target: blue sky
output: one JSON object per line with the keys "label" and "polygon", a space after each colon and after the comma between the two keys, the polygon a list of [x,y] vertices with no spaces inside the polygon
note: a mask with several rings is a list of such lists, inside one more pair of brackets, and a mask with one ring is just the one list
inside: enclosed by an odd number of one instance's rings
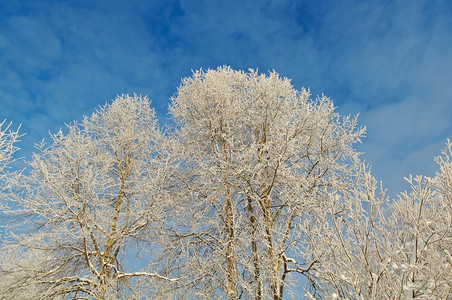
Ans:
{"label": "blue sky", "polygon": [[66,123],[78,120],[121,93],[136,93],[150,96],[161,120],[165,121],[170,96],[175,93],[182,77],[190,76],[191,70],[229,65],[236,69],[258,68],[262,72],[275,69],[281,76],[290,77],[295,88],[308,87],[314,95],[323,93],[332,98],[342,114],[360,114],[359,123],[368,127],[367,136],[357,148],[364,153],[363,158],[373,165],[374,174],[393,195],[406,187],[402,178],[412,173],[432,176],[437,168],[432,159],[439,154],[447,139],[452,137],[452,1],[225,1],[26,1],[0,0],[0,120],[6,119],[22,125],[22,131],[27,133],[20,145],[23,149],[21,154],[29,159],[33,143],[48,137],[48,132],[55,132]]}

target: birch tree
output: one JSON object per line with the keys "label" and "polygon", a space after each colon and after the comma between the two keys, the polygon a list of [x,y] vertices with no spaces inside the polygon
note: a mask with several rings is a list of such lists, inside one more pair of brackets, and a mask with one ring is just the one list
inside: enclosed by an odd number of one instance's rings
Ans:
{"label": "birch tree", "polygon": [[312,219],[305,224],[310,237],[306,240],[305,253],[320,262],[311,279],[312,288],[307,294],[313,298],[370,299],[449,299],[452,292],[452,205],[452,159],[451,144],[449,140],[441,156],[435,158],[440,170],[434,178],[418,176],[406,178],[412,190],[401,194],[391,202],[386,199],[382,190],[377,188],[376,180],[367,171],[365,176],[357,180],[357,184],[352,193],[345,194],[341,197],[331,197],[329,209],[317,219]]}
{"label": "birch tree", "polygon": [[216,70],[196,71],[192,77],[184,79],[172,101],[170,111],[178,128],[177,136],[180,141],[179,152],[185,161],[185,178],[181,174],[180,183],[189,192],[192,224],[183,236],[190,237],[187,253],[191,272],[198,271],[192,278],[201,278],[198,293],[208,288],[208,294],[225,295],[230,299],[244,298],[267,299],[282,299],[285,287],[295,273],[306,274],[318,264],[315,260],[306,260],[301,250],[301,237],[305,234],[299,225],[301,220],[323,208],[327,194],[334,190],[348,189],[352,184],[350,179],[358,169],[358,154],[352,147],[364,133],[364,128],[358,128],[356,118],[343,117],[336,113],[332,101],[323,95],[311,101],[309,90],[296,91],[288,80],[273,72],[268,75],[260,75],[254,71],[246,73],[222,66]]}
{"label": "birch tree", "polygon": [[0,180],[2,232],[0,250],[0,299],[258,299],[299,298],[298,292],[304,283],[307,299],[448,299],[452,292],[452,144],[448,142],[442,156],[435,159],[440,168],[435,177],[408,177],[411,190],[390,201],[354,148],[366,131],[364,127],[358,127],[356,117],[338,115],[331,99],[323,95],[312,99],[308,89],[295,90],[287,78],[281,78],[275,71],[265,75],[252,70],[247,73],[220,66],[217,70],[199,71],[184,79],[171,101],[170,112],[174,127],[162,133],[146,97],[122,95],[99,109],[80,123],[75,122],[51,136],[51,145],[39,144],[27,171],[19,177],[6,172],[7,165],[12,162],[19,133],[0,123]]}
{"label": "birch tree", "polygon": [[[152,292],[151,285],[158,286],[159,281],[176,281],[160,275],[158,266],[144,268],[153,263],[152,254],[141,256],[140,249],[152,249],[152,243],[157,241],[158,231],[164,221],[166,207],[171,206],[164,190],[168,177],[169,156],[160,148],[165,140],[157,125],[154,113],[147,98],[123,95],[98,110],[79,124],[75,122],[67,127],[67,135],[61,131],[51,136],[52,144],[48,147],[42,143],[37,146],[38,150],[29,164],[31,173],[22,181],[22,192],[15,197],[15,203],[2,213],[15,222],[15,228],[10,227],[4,240],[3,255],[0,267],[1,282],[0,297],[22,299],[107,299],[132,298],[139,293],[143,282]],[[140,262],[134,261],[134,257],[141,258]]]}

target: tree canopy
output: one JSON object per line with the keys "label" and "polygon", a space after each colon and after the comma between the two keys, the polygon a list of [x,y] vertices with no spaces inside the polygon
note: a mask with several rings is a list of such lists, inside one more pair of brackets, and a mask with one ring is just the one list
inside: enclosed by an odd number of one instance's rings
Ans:
{"label": "tree canopy", "polygon": [[395,199],[389,199],[353,146],[365,135],[365,127],[358,126],[356,117],[343,116],[336,112],[333,102],[324,95],[312,99],[308,89],[295,90],[287,78],[281,78],[275,71],[265,75],[252,70],[245,72],[222,67],[215,70],[195,71],[191,77],[183,79],[169,106],[173,126],[160,127],[147,97],[122,95],[83,119],[52,135],[50,145],[40,143],[24,173],[10,173],[6,168],[13,158],[19,132],[0,127],[0,181],[2,240],[0,247],[0,299],[181,299],[275,299],[307,297],[314,299],[447,299],[452,293],[452,145],[448,142],[442,156],[435,158],[440,169],[434,178],[408,177],[412,191],[403,192]]}

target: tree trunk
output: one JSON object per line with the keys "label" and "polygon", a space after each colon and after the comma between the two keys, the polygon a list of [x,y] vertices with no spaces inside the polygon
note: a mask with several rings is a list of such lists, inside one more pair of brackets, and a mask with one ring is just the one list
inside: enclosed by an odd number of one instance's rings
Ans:
{"label": "tree trunk", "polygon": [[254,285],[256,289],[254,295],[255,293],[256,300],[263,300],[263,289],[260,272],[260,264],[258,252],[258,248],[256,235],[257,227],[257,221],[254,214],[254,210],[253,208],[251,196],[247,196],[248,207],[249,217],[252,232],[251,233],[251,242],[253,259],[254,269]]}

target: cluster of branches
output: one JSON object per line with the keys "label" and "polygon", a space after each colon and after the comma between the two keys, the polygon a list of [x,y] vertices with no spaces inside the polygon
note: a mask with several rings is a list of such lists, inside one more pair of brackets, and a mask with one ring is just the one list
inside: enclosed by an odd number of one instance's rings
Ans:
{"label": "cluster of branches", "polygon": [[413,188],[390,202],[352,146],[365,134],[365,128],[357,126],[356,118],[339,115],[330,99],[324,96],[312,100],[308,90],[295,91],[289,80],[273,72],[267,75],[221,67],[216,70],[200,71],[183,80],[169,107],[174,127],[164,130],[159,128],[148,98],[122,95],[79,123],[74,123],[51,137],[52,145],[39,144],[26,172],[12,176],[4,170],[15,149],[13,145],[20,133],[0,130],[0,158],[2,242],[0,248],[0,299],[138,299],[149,298],[172,299],[276,299],[305,297],[316,299],[344,298],[351,299],[447,299],[452,293],[452,152],[450,141],[442,155],[436,159],[440,169],[434,178],[407,178]]}

